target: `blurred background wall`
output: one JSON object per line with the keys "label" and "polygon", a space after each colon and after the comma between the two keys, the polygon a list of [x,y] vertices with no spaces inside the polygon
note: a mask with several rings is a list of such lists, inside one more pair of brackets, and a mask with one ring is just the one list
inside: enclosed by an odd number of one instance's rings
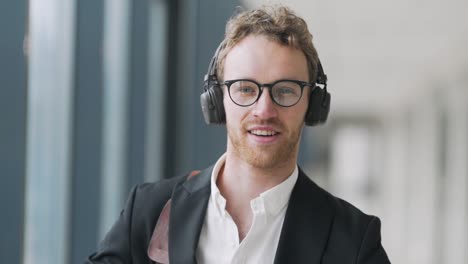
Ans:
{"label": "blurred background wall", "polygon": [[[130,188],[137,183],[171,177],[212,164],[225,150],[225,127],[204,125],[199,105],[199,96],[209,60],[223,36],[225,23],[239,5],[248,8],[280,1],[151,0],[17,0],[0,2],[0,157],[0,262],[5,263],[81,263],[93,250],[119,214]],[[386,3],[366,0],[352,1],[311,1],[287,0],[280,2],[289,6],[307,21],[329,81],[329,90],[332,94],[332,108],[327,125],[304,129],[299,163],[317,183],[365,211],[381,217],[383,243],[393,263],[465,263],[468,258],[468,111],[468,19],[464,13],[468,6],[465,1],[394,1]]]}

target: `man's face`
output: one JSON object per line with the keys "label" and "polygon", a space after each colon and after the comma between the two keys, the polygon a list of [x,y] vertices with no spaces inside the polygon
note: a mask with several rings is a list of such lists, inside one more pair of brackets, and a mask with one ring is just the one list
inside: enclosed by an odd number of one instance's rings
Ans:
{"label": "man's face", "polygon": [[[289,107],[283,107],[274,103],[270,96],[270,90],[264,87],[263,92],[257,102],[250,106],[244,107],[236,105],[229,97],[226,86],[224,86],[224,103],[226,114],[226,123],[228,135],[227,151],[237,156],[251,165],[260,168],[274,168],[297,160],[297,156],[300,137],[308,104],[309,88],[305,88],[300,100],[296,105]],[[261,83],[272,83],[281,79],[291,79],[309,82],[307,64],[305,56],[300,50],[269,40],[264,36],[251,36],[247,37],[231,49],[225,60],[223,80],[246,79],[251,79]]]}

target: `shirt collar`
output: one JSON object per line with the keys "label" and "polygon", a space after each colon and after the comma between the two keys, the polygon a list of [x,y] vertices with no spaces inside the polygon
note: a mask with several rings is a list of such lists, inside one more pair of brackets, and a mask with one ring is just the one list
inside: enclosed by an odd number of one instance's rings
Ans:
{"label": "shirt collar", "polygon": [[[253,211],[261,210],[265,210],[272,215],[277,215],[287,204],[298,177],[298,167],[296,165],[294,170],[290,176],[281,183],[268,190],[267,190],[251,201],[251,206]],[[221,168],[224,164],[226,159],[226,153],[224,153],[217,161],[214,166],[211,177],[211,198],[216,207],[221,215],[225,217],[226,209],[225,211],[226,202],[225,198],[221,194],[216,184],[216,181]]]}
{"label": "shirt collar", "polygon": [[216,184],[217,178],[219,174],[221,168],[224,164],[226,159],[226,153],[224,153],[217,161],[214,166],[212,171],[211,178],[211,198],[212,202],[215,206],[220,215],[224,217],[226,212],[225,208],[226,206],[226,201],[224,197],[221,194]]}
{"label": "shirt collar", "polygon": [[283,208],[287,205],[294,186],[297,180],[298,176],[298,169],[297,164],[292,174],[285,180],[281,183],[266,191],[262,193],[256,198],[252,201],[259,199],[263,200],[264,205],[267,212],[273,215],[277,215],[280,211]]}

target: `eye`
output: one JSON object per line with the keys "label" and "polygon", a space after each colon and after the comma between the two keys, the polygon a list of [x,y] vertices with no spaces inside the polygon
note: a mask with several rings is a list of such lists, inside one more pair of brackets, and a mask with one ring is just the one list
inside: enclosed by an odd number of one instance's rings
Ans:
{"label": "eye", "polygon": [[296,92],[294,88],[288,87],[281,87],[277,89],[277,94],[280,95],[294,95]]}
{"label": "eye", "polygon": [[273,95],[277,97],[296,97],[300,95],[300,87],[292,86],[287,86],[281,85],[283,86],[275,86],[275,88],[273,92]]}
{"label": "eye", "polygon": [[258,92],[258,88],[256,84],[248,81],[239,81],[234,83],[233,84],[231,90],[233,91],[230,91],[235,93],[233,94],[237,94],[243,96],[253,96],[257,94]]}
{"label": "eye", "polygon": [[249,86],[242,86],[244,87],[240,87],[238,88],[238,92],[245,94],[250,94],[255,92],[254,88]]}

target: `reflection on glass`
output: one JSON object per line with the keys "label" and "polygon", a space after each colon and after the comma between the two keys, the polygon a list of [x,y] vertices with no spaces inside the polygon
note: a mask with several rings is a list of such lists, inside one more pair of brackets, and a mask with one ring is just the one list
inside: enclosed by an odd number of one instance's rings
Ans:
{"label": "reflection on glass", "polygon": [[28,99],[26,193],[24,247],[24,263],[40,263],[57,264],[66,263],[68,251],[68,239],[70,175],[69,171],[71,128],[73,53],[75,2],[58,0],[30,0],[30,33],[31,43],[28,70]]}

